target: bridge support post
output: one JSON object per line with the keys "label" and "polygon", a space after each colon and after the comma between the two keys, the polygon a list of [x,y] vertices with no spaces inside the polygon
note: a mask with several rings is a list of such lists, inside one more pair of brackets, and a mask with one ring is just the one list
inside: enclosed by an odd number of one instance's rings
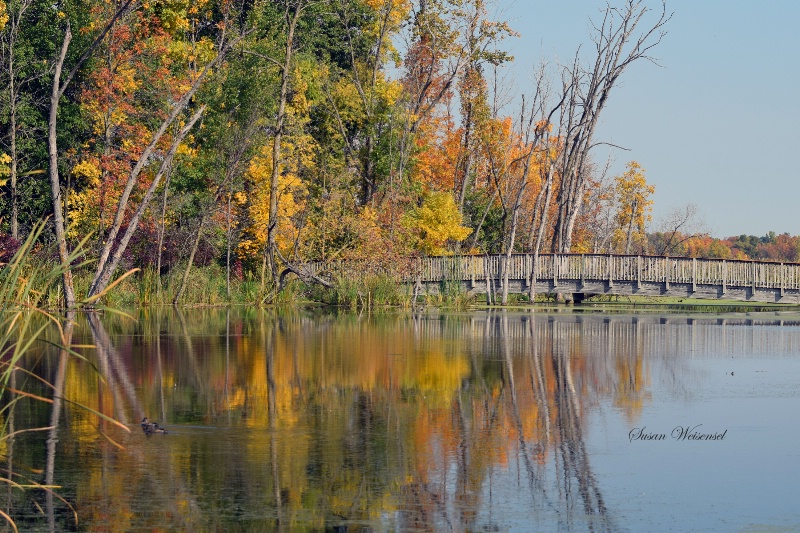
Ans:
{"label": "bridge support post", "polygon": [[585,254],[581,254],[581,271],[580,275],[581,281],[581,289],[584,289],[586,285],[586,280],[585,282],[586,274],[586,261]]}
{"label": "bridge support post", "polygon": [[722,260],[722,295],[725,295],[727,291],[726,287],[727,283],[727,264],[726,260]]}
{"label": "bridge support post", "polygon": [[692,292],[695,293],[696,291],[697,265],[697,259],[693,257],[692,272]]}
{"label": "bridge support post", "polygon": [[642,267],[642,259],[641,255],[637,255],[637,290],[641,289]]}
{"label": "bridge support post", "polygon": [[552,258],[553,278],[553,286],[554,288],[558,286],[559,268],[558,270],[559,260],[558,261],[559,256],[555,253]]}
{"label": "bridge support post", "polygon": [[786,277],[784,264],[781,261],[780,266],[780,295],[782,299],[785,293],[785,281]]}

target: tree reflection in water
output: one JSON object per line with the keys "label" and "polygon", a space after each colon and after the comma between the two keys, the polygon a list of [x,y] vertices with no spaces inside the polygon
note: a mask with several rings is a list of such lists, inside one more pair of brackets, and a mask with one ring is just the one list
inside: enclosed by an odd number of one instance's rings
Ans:
{"label": "tree reflection in water", "polygon": [[[135,321],[93,314],[79,318],[75,336],[96,348],[82,350],[87,359],[30,357],[28,368],[63,386],[64,397],[136,427],[142,416],[158,418],[171,429],[169,436],[124,435],[89,412],[45,404],[14,412],[15,426],[52,426],[53,435],[25,435],[23,455],[17,439],[14,464],[45,471],[44,481],[62,485],[61,494],[78,509],[81,529],[252,530],[454,530],[510,529],[512,524],[534,524],[540,529],[607,531],[617,529],[599,481],[593,473],[586,442],[589,414],[604,402],[623,410],[633,422],[649,399],[649,373],[644,349],[659,342],[635,320],[561,320],[545,315],[492,312],[459,315],[435,314],[367,316],[243,310],[197,311],[148,310]],[[33,524],[27,503],[37,494],[10,497],[11,515]],[[51,522],[41,530],[65,528],[58,501],[45,501]],[[512,493],[520,504],[504,501]]]}

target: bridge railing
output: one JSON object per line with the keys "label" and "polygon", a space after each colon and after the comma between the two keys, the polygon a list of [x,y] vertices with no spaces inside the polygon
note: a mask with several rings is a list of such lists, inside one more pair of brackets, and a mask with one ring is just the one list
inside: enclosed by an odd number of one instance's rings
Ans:
{"label": "bridge railing", "polygon": [[[593,254],[541,254],[537,260],[535,280],[577,280],[675,283],[737,287],[800,289],[800,264],[674,257]],[[487,279],[502,280],[504,268],[508,268],[508,279],[533,281],[534,259],[533,254],[513,254],[508,260],[505,255],[444,256],[409,258],[384,267],[367,261],[311,262],[304,265],[309,273],[329,277],[337,275],[362,275],[367,272],[382,272],[401,281],[412,282],[472,281],[476,283]]]}
{"label": "bridge railing", "polygon": [[[800,289],[800,264],[674,257],[609,255],[603,254],[543,254],[538,257],[535,279],[606,280],[611,281],[676,283],[765,288]],[[430,282],[453,280],[474,282],[503,278],[504,267],[508,269],[508,278],[514,280],[533,280],[533,254],[514,254],[508,259],[503,255],[429,257],[415,258],[403,280]]]}

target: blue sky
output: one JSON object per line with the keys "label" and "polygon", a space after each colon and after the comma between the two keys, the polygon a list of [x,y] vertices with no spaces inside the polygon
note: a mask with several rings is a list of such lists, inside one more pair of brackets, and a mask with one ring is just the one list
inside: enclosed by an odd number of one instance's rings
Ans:
{"label": "blue sky", "polygon": [[[667,27],[668,33],[652,54],[661,66],[644,61],[633,64],[623,75],[601,117],[596,139],[629,148],[612,152],[612,176],[620,173],[628,160],[636,160],[645,168],[648,182],[655,185],[654,224],[673,207],[696,203],[711,235],[719,237],[747,234],[761,236],[770,231],[800,235],[800,209],[794,206],[800,201],[800,47],[800,0],[774,0],[762,3],[733,0],[667,0],[667,10],[674,13]],[[497,18],[508,21],[521,36],[505,43],[516,59],[507,75],[516,95],[531,91],[533,68],[544,60],[552,63],[569,61],[579,45],[591,46],[589,16],[596,18],[605,2],[584,0],[497,0]],[[659,11],[661,2],[645,0],[649,6]],[[610,0],[611,5],[621,5],[623,0]],[[608,154],[596,153],[604,161]]]}

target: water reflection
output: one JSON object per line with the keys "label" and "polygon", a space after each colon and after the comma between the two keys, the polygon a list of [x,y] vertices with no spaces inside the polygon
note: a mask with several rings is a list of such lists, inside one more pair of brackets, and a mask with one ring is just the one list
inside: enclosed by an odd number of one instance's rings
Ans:
{"label": "water reflection", "polygon": [[[488,313],[367,316],[237,310],[145,310],[135,320],[92,314],[78,317],[74,335],[85,360],[59,352],[32,353],[24,364],[55,387],[28,380],[26,390],[53,400],[52,404],[24,399],[3,415],[8,428],[49,427],[49,434],[21,433],[0,448],[7,470],[43,471],[42,482],[62,486],[57,492],[75,507],[80,520],[76,526],[67,506],[47,492],[8,493],[6,509],[27,530],[220,530],[461,531],[509,529],[612,531],[624,528],[624,519],[609,501],[603,480],[595,473],[588,440],[597,414],[619,413],[632,427],[653,400],[653,376],[657,374],[660,389],[678,396],[689,394],[698,375],[687,370],[687,357],[722,358],[731,353],[798,353],[800,336],[795,328],[765,328],[742,322],[674,317]],[[145,435],[136,424],[146,415],[169,428],[169,435]],[[130,426],[130,434],[98,418],[91,410],[108,415]]]}

